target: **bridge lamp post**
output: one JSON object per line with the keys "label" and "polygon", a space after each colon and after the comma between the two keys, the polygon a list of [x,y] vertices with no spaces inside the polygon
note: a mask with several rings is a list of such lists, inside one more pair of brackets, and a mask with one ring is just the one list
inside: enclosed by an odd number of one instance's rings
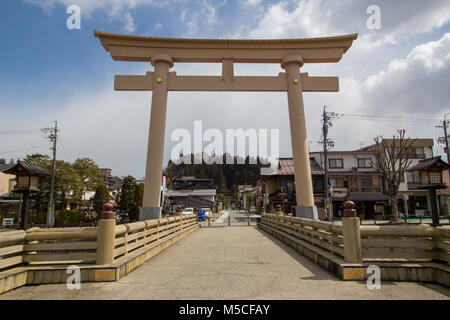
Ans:
{"label": "bridge lamp post", "polygon": [[22,193],[22,200],[20,216],[21,216],[19,229],[25,230],[27,223],[27,216],[29,205],[29,200],[30,194],[39,192],[38,188],[39,182],[39,177],[43,175],[49,175],[47,172],[37,165],[32,163],[27,163],[19,160],[17,164],[4,172],[8,174],[16,175],[16,185],[12,191],[16,193]]}

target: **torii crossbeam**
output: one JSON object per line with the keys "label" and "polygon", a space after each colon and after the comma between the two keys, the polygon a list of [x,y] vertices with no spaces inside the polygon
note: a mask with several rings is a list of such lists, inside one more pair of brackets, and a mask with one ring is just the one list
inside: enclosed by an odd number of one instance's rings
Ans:
{"label": "torii crossbeam", "polygon": [[[145,75],[115,75],[114,90],[133,91],[152,91],[152,100],[143,205],[139,220],[160,218],[160,190],[161,186],[168,91],[214,91],[287,92],[288,98],[290,126],[296,187],[296,216],[318,219],[317,209],[314,204],[307,135],[302,92],[335,92],[339,90],[338,77],[311,77],[306,73],[300,73],[300,67],[305,63],[338,62],[356,39],[357,34],[332,37],[297,39],[257,40],[194,39],[160,38],[117,34],[94,31],[94,35],[99,38],[105,50],[109,52],[114,60],[149,62],[154,66],[154,72],[149,72]],[[212,63],[222,63],[222,76],[179,76],[174,72],[168,72],[175,62],[186,63],[193,62]],[[280,63],[285,72],[273,77],[255,76],[235,76],[233,63]]]}

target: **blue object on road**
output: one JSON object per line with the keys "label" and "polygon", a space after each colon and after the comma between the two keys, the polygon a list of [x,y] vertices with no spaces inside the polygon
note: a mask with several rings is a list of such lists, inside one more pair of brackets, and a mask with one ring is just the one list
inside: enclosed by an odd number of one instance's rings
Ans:
{"label": "blue object on road", "polygon": [[202,221],[206,219],[205,214],[206,213],[202,210],[199,210],[197,214],[198,216],[198,220],[202,220]]}

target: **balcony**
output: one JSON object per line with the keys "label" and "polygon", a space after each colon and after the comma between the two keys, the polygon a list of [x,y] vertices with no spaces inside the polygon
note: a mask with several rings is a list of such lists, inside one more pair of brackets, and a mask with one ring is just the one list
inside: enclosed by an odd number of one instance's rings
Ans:
{"label": "balcony", "polygon": [[380,186],[352,186],[354,187],[349,187],[349,192],[354,193],[381,193],[382,191]]}

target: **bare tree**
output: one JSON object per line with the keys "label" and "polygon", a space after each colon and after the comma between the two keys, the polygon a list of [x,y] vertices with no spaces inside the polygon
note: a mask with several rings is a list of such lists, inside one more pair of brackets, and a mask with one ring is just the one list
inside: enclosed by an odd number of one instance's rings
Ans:
{"label": "bare tree", "polygon": [[402,129],[397,131],[398,135],[394,135],[391,141],[383,141],[381,136],[375,138],[375,157],[376,161],[375,165],[382,174],[388,190],[391,204],[392,204],[392,221],[400,221],[397,202],[400,184],[411,164],[411,146],[417,140],[415,139],[405,138],[406,130]]}

